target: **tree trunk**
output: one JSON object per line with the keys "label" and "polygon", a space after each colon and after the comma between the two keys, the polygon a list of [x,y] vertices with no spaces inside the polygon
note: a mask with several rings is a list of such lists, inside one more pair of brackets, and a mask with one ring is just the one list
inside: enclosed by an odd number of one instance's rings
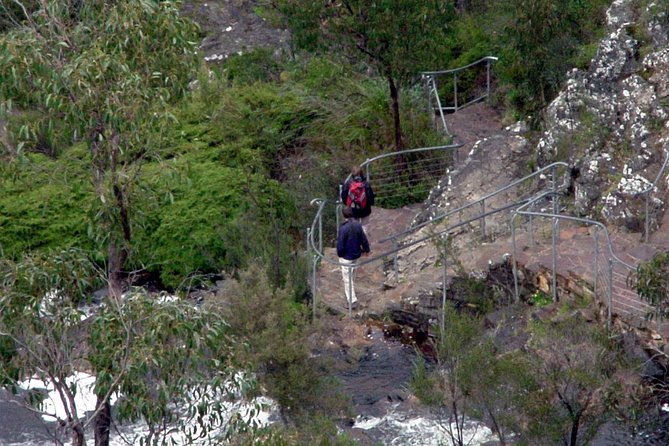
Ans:
{"label": "tree trunk", "polygon": [[119,246],[119,242],[113,238],[109,241],[108,252],[108,272],[109,288],[111,297],[118,300],[122,294],[122,270],[125,259],[125,250]]}
{"label": "tree trunk", "polygon": [[580,424],[580,420],[582,412],[583,411],[578,411],[572,421],[572,426],[570,438],[570,446],[577,446],[578,433]]}
{"label": "tree trunk", "polygon": [[111,421],[111,406],[108,399],[104,399],[98,395],[96,405],[96,410],[98,410],[94,424],[95,446],[109,446],[109,442]]}
{"label": "tree trunk", "polygon": [[403,140],[401,128],[400,114],[399,97],[399,92],[392,76],[388,74],[387,79],[388,81],[391,99],[391,107],[393,119],[394,126],[394,130],[395,144],[396,150],[403,150]]}
{"label": "tree trunk", "polygon": [[72,431],[72,446],[85,446],[84,430],[80,422],[75,422]]}
{"label": "tree trunk", "polygon": [[494,414],[490,407],[486,407],[486,410],[492,422],[493,426],[493,430],[497,435],[499,440],[500,446],[506,446],[506,444],[505,437],[500,426],[497,422],[497,419]]}
{"label": "tree trunk", "polygon": [[111,222],[112,226],[111,235],[109,243],[109,269],[110,291],[114,298],[120,298],[122,291],[122,273],[124,264],[127,259],[128,253],[127,247],[131,240],[130,218],[125,198],[125,194],[122,186],[119,182],[118,165],[118,157],[120,150],[117,134],[111,138],[111,152],[109,170],[112,177],[112,191],[119,214],[119,220],[118,224],[123,234],[122,241],[115,234],[114,221]]}

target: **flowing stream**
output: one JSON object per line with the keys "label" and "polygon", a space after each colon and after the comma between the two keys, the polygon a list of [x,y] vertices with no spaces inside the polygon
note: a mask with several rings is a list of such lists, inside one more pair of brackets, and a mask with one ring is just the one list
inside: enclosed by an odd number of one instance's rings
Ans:
{"label": "flowing stream", "polygon": [[[415,362],[417,358],[415,348],[397,340],[386,338],[381,328],[370,324],[368,337],[371,342],[361,355],[359,361],[351,369],[337,375],[341,383],[341,390],[351,396],[355,418],[345,431],[364,444],[437,446],[450,444],[445,422],[424,409],[411,394],[409,388]],[[471,446],[481,446],[489,443],[495,439],[488,428],[472,420],[465,424],[465,437]]]}
{"label": "flowing stream", "polygon": [[[346,367],[337,372],[336,377],[340,383],[340,390],[351,398],[353,418],[340,428],[363,445],[406,446],[451,446],[445,422],[422,407],[411,393],[409,387],[415,361],[417,357],[415,348],[398,340],[386,337],[381,326],[371,324],[368,333],[368,341],[362,349],[354,354],[350,352],[340,352],[341,357],[335,358],[346,363]],[[47,423],[40,416],[12,402],[13,397],[5,391],[0,391],[0,446],[39,446],[58,443],[54,442],[55,422]],[[590,446],[665,446],[669,444],[669,406],[660,411],[660,417],[653,417],[653,424],[647,424],[634,438],[617,424],[607,424],[602,427]],[[470,446],[494,446],[498,444],[495,437],[487,427],[470,419],[466,424],[464,437]],[[146,432],[146,426],[140,423],[122,426],[112,433],[111,446],[125,446]],[[262,411],[257,418],[258,424],[265,425],[278,421],[277,409],[273,402],[265,398],[262,402],[267,404],[267,410]],[[251,406],[235,405],[231,409],[245,411]],[[92,432],[87,432],[88,445],[93,445]],[[85,401],[85,390],[79,396]],[[206,441],[198,444],[206,445]]]}

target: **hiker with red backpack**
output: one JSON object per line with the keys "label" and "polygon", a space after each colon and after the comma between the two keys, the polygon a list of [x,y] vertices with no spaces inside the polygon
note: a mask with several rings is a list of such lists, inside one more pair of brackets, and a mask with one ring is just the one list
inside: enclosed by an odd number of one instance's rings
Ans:
{"label": "hiker with red backpack", "polygon": [[343,205],[351,208],[353,213],[353,218],[357,220],[362,226],[365,233],[367,233],[366,224],[371,213],[371,208],[374,204],[374,194],[371,186],[364,175],[361,167],[355,166],[351,171],[351,175],[341,189],[341,199]]}

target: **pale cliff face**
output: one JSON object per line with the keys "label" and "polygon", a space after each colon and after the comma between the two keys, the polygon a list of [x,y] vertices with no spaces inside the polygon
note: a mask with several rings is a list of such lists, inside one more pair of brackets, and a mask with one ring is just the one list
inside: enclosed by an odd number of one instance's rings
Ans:
{"label": "pale cliff face", "polygon": [[638,8],[638,0],[615,0],[607,12],[607,21],[610,32],[601,42],[588,70],[572,70],[563,89],[547,108],[545,114],[545,130],[536,148],[539,165],[559,160],[568,161],[579,169],[580,174],[575,183],[575,211],[581,215],[604,219],[607,223],[626,226],[633,230],[638,230],[638,219],[634,217],[645,204],[645,198],[639,197],[639,193],[651,189],[651,206],[655,211],[655,225],[664,207],[662,191],[666,184],[665,178],[655,179],[664,160],[664,151],[669,149],[669,49],[666,45],[669,40],[669,9],[654,3]]}

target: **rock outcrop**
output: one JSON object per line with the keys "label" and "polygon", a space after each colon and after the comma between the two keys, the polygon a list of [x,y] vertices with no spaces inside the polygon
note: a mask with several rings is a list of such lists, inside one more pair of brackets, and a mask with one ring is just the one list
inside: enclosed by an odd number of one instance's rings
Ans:
{"label": "rock outcrop", "polygon": [[642,229],[639,216],[645,203],[644,191],[650,193],[655,227],[665,204],[660,197],[667,179],[655,179],[669,147],[669,113],[667,107],[669,96],[669,50],[666,46],[669,36],[669,11],[655,2],[641,11],[635,11],[633,0],[616,0],[607,12],[607,22],[610,32],[600,43],[596,54],[587,70],[574,69],[569,73],[565,87],[546,109],[545,118],[546,129],[537,146],[537,156],[540,165],[556,160],[569,160],[581,174],[575,183],[575,196],[574,209],[578,215],[604,219],[607,223],[625,227],[633,232]]}

